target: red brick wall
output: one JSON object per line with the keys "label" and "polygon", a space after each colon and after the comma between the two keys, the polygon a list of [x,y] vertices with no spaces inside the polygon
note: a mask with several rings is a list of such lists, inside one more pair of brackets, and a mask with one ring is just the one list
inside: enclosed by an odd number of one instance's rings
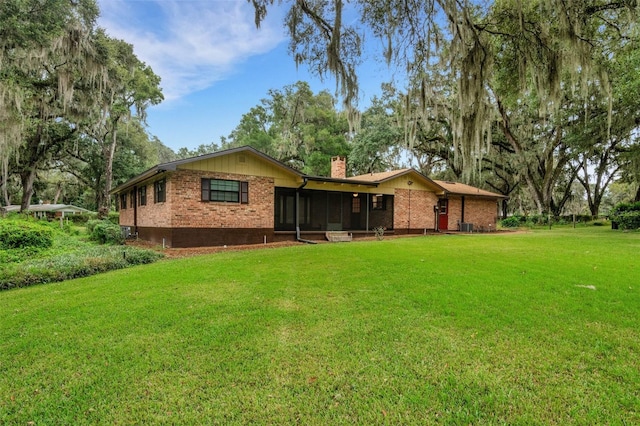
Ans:
{"label": "red brick wall", "polygon": [[126,195],[127,205],[127,209],[122,209],[121,204],[121,194],[116,195],[119,208],[119,224],[123,226],[134,226],[134,209],[132,205],[131,207],[130,200],[130,192],[127,192]]}
{"label": "red brick wall", "polygon": [[[137,223],[138,227],[159,228],[274,228],[274,183],[272,178],[259,177],[199,171],[182,170],[166,175],[166,202],[155,203],[153,182],[147,185],[147,204],[143,206],[137,206]],[[245,181],[249,182],[248,204],[201,201],[201,178],[213,178]],[[127,195],[127,208],[120,211],[120,225],[134,226],[134,210]]]}
{"label": "red brick wall", "polygon": [[[168,191],[168,198],[175,200],[171,212],[171,225],[175,228],[274,228],[274,182],[272,178],[199,171],[182,170],[174,173],[171,179],[171,185]],[[249,185],[248,204],[201,201],[201,178],[208,178],[247,181]]]}
{"label": "red brick wall", "polygon": [[450,197],[448,203],[449,207],[448,226],[448,230],[459,230],[459,223],[463,222],[473,224],[473,230],[483,230],[487,231],[491,229],[495,230],[497,215],[497,203],[495,200],[470,197],[465,197],[464,210],[464,218],[462,218],[462,197],[454,196],[456,197]]}
{"label": "red brick wall", "polygon": [[438,197],[433,193],[428,191],[403,189],[395,189],[394,205],[394,230],[411,229],[435,229],[434,221],[435,217],[433,208],[437,203]]}
{"label": "red brick wall", "polygon": [[[448,217],[448,230],[456,231],[459,230],[458,226],[462,219],[462,203],[461,197],[450,197],[448,200],[448,210],[449,208]],[[466,204],[466,198],[465,201],[465,222],[468,210]]]}
{"label": "red brick wall", "polygon": [[465,222],[473,224],[474,231],[477,230],[485,230],[483,231],[495,230],[498,211],[498,205],[496,200],[476,198],[465,197]]}
{"label": "red brick wall", "polygon": [[172,203],[174,202],[170,197],[171,190],[173,185],[173,175],[170,174],[165,176],[166,182],[165,190],[166,192],[165,201],[156,203],[155,200],[155,191],[154,182],[147,184],[147,204],[143,206],[138,206],[137,219],[137,225],[144,227],[170,227],[171,225],[170,215]]}

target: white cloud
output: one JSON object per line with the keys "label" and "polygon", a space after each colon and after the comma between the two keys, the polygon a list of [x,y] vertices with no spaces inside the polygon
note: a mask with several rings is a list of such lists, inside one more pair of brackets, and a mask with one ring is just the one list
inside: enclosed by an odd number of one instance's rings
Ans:
{"label": "white cloud", "polygon": [[267,53],[284,40],[283,30],[276,16],[267,19],[259,30],[255,28],[253,7],[245,0],[212,1],[200,0],[181,1],[177,0],[100,0],[101,15],[99,26],[105,28],[110,36],[124,40],[133,45],[137,56],[152,67],[155,73],[161,76],[163,91],[166,101],[174,100],[208,87],[230,75],[238,65],[251,56]]}

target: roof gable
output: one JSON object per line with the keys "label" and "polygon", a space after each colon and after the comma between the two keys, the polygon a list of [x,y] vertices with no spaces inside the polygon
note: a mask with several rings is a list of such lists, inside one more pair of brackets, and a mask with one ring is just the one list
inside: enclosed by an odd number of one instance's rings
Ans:
{"label": "roof gable", "polygon": [[198,167],[192,167],[197,163],[206,163],[213,160],[240,154],[244,154],[251,155],[259,161],[267,164],[287,174],[297,177],[304,177],[302,173],[271,157],[249,146],[228,149],[185,159],[159,164],[151,168],[137,176],[112,189],[111,193],[118,193],[125,189],[147,180],[160,173],[168,171],[173,171],[181,169],[192,169]]}
{"label": "roof gable", "polygon": [[390,171],[366,174],[352,177],[347,179],[372,182],[380,184],[407,176],[411,176],[415,180],[417,180],[430,189],[437,193],[444,192],[444,189],[431,179],[412,168],[404,168]]}
{"label": "roof gable", "polygon": [[302,173],[271,157],[249,146],[243,146],[238,148],[233,148],[199,156],[161,164],[157,166],[162,169],[171,171],[179,169],[181,166],[189,164],[241,153],[253,155],[257,157],[261,160],[265,161],[292,174],[299,176],[303,176]]}

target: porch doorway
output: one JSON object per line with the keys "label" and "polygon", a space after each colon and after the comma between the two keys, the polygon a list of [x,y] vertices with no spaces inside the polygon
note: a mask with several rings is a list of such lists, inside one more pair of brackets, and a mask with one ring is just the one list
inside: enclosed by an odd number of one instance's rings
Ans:
{"label": "porch doorway", "polygon": [[355,193],[351,201],[351,229],[360,229],[361,227],[360,221],[362,210],[362,197],[358,196],[360,195]]}
{"label": "porch doorway", "polygon": [[438,202],[438,230],[448,230],[448,199],[440,199]]}
{"label": "porch doorway", "polygon": [[342,224],[343,211],[342,192],[327,192],[327,231],[339,231],[343,230],[343,222]]}

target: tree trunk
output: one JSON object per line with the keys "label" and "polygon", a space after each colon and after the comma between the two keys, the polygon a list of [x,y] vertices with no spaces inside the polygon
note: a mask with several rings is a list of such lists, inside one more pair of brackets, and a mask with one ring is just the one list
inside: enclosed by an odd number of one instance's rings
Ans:
{"label": "tree trunk", "polygon": [[640,202],[640,185],[639,185],[634,198],[634,202]]}
{"label": "tree trunk", "polygon": [[57,189],[52,203],[54,204],[58,204],[58,201],[61,195],[63,188],[63,186],[61,182],[60,181],[57,185]]}
{"label": "tree trunk", "polygon": [[2,170],[2,181],[0,185],[2,189],[2,194],[4,199],[5,205],[9,205],[11,204],[10,199],[8,195],[8,171],[9,167],[8,162],[8,158],[4,158],[6,159],[3,159],[3,163],[1,168]]}
{"label": "tree trunk", "polygon": [[31,198],[33,194],[33,184],[35,180],[36,175],[35,168],[30,168],[20,173],[23,192],[20,210],[21,212],[29,210]]}
{"label": "tree trunk", "polygon": [[104,179],[104,184],[98,210],[98,218],[103,219],[108,217],[111,205],[110,191],[111,191],[113,175],[113,160],[114,158],[117,140],[117,127],[118,123],[116,119],[112,124],[113,126],[111,136],[111,143],[103,147],[103,154],[105,162]]}

